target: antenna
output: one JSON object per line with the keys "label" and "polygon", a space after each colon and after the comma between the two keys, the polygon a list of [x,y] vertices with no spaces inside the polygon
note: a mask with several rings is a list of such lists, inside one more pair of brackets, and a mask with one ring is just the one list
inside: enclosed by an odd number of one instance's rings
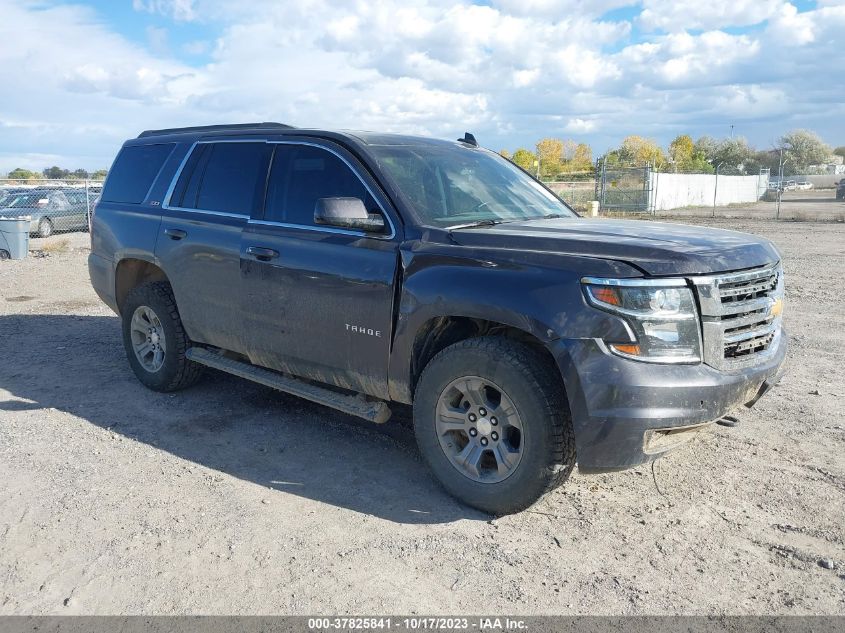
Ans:
{"label": "antenna", "polygon": [[465,132],[464,138],[456,139],[460,142],[476,147],[478,147],[478,143],[474,135],[469,132]]}

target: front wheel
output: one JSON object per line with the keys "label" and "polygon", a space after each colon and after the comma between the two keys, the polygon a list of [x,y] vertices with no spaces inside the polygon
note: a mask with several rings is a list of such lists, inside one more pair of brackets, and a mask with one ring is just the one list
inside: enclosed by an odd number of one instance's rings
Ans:
{"label": "front wheel", "polygon": [[553,363],[537,350],[512,340],[500,337],[480,337],[459,342],[440,352],[426,367],[417,386],[414,403],[414,422],[416,438],[422,455],[447,491],[470,506],[498,515],[518,512],[533,504],[546,492],[563,483],[570,474],[575,462],[574,436],[568,406],[559,375]]}
{"label": "front wheel", "polygon": [[130,291],[121,309],[123,338],[129,363],[140,382],[152,390],[166,392],[178,390],[191,385],[200,377],[202,366],[187,359],[186,353],[191,344],[184,330],[170,284],[162,281],[143,284]]}
{"label": "front wheel", "polygon": [[44,238],[48,237],[52,235],[54,231],[54,227],[52,221],[48,218],[42,218],[38,224],[38,228],[37,233],[39,237]]}

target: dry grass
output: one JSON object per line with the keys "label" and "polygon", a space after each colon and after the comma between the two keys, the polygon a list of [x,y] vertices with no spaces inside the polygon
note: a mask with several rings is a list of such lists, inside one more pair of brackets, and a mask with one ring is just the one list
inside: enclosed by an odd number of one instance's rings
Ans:
{"label": "dry grass", "polygon": [[61,239],[51,240],[41,246],[40,250],[46,254],[55,254],[69,252],[70,250],[70,244],[68,239],[64,238]]}

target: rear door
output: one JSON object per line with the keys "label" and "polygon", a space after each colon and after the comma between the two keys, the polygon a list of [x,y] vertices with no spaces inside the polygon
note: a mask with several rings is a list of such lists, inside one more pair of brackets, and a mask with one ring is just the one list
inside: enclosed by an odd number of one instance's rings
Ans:
{"label": "rear door", "polygon": [[239,258],[241,234],[251,214],[263,198],[263,189],[266,177],[268,146],[263,140],[230,140],[198,142],[187,158],[174,187],[166,199],[156,246],[156,255],[171,281],[182,321],[191,340],[239,352],[244,350],[243,328],[240,321],[239,288],[240,283]]}
{"label": "rear door", "polygon": [[[387,199],[374,181],[352,155],[332,143],[316,141],[270,143],[274,149],[263,214],[258,212],[242,235],[241,250],[242,309],[249,356],[253,363],[377,396],[387,397],[387,370],[391,337],[394,291],[398,252],[397,220]],[[316,200],[327,197],[356,197],[363,200],[369,211],[384,214],[388,228],[382,235],[317,225],[313,220]]]}

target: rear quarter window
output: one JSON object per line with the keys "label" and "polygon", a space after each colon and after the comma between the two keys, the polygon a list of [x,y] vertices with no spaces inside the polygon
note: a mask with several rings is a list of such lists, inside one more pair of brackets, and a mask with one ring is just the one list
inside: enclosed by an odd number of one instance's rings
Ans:
{"label": "rear quarter window", "polygon": [[108,202],[139,204],[145,199],[162,166],[175,147],[174,143],[139,145],[123,147],[109,173],[102,195],[102,200]]}

